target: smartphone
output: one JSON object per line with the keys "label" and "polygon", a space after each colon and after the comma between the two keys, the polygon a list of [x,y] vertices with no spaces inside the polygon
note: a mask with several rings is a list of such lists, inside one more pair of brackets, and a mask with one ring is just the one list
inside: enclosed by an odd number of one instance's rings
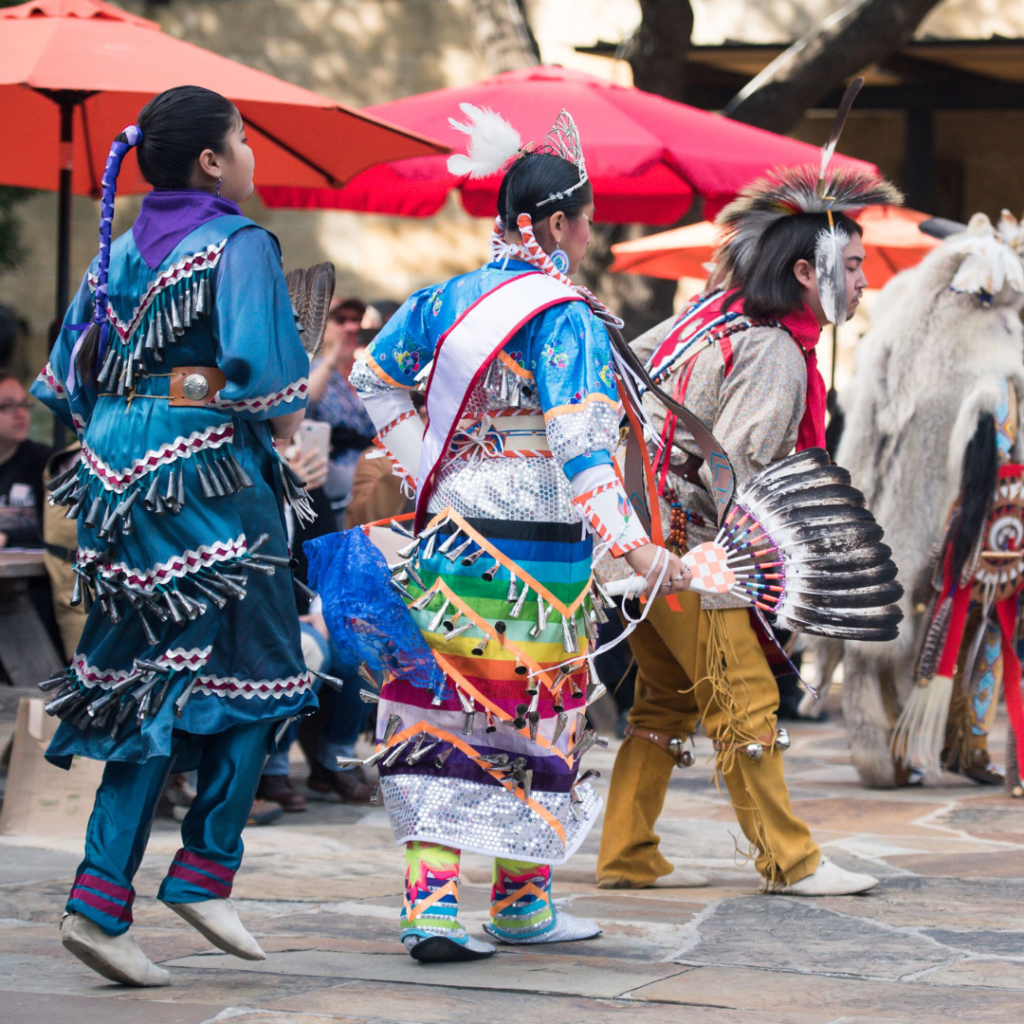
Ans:
{"label": "smartphone", "polygon": [[301,452],[306,454],[312,451],[318,451],[325,459],[329,457],[331,436],[331,425],[325,422],[308,420],[304,420],[300,425],[295,439]]}

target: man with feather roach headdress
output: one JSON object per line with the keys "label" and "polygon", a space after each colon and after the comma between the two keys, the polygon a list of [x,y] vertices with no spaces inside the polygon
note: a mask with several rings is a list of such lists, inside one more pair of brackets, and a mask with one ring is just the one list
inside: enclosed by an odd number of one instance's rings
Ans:
{"label": "man with feather roach headdress", "polygon": [[[866,285],[861,229],[848,213],[868,205],[900,202],[899,193],[878,175],[828,168],[838,133],[835,129],[819,167],[788,168],[751,185],[717,218],[726,235],[709,288],[680,314],[656,327],[633,343],[651,378],[707,425],[729,455],[737,488],[748,486],[761,471],[797,450],[824,448],[826,388],[816,365],[815,346],[826,323],[842,324],[853,312]],[[655,829],[674,766],[693,763],[683,744],[701,725],[716,745],[717,764],[767,890],[807,896],[858,893],[877,884],[873,878],[844,871],[824,858],[805,824],[792,812],[781,762],[789,738],[776,724],[778,689],[761,644],[769,641],[758,609],[771,610],[776,587],[768,575],[758,585],[762,597],[710,596],[690,592],[658,600],[629,640],[638,663],[637,696],[613,774],[597,871],[602,888],[638,888],[672,883],[673,866],[660,854]],[[690,432],[647,397],[645,408],[662,437],[649,451],[669,548],[684,553],[717,535],[717,477]],[[814,597],[786,616],[789,628],[817,630],[830,619],[829,572],[862,572],[864,579],[853,585],[884,604],[900,591],[887,550],[879,544],[870,565],[853,566],[838,547],[819,567]],[[840,490],[849,483],[833,468]]]}

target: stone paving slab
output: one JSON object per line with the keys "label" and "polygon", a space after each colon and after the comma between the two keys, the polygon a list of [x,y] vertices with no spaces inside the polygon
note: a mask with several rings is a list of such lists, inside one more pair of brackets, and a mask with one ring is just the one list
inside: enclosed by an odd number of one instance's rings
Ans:
{"label": "stone paving slab", "polygon": [[[670,861],[708,873],[712,884],[703,889],[605,891],[595,888],[596,829],[570,864],[555,873],[554,898],[574,913],[600,921],[606,931],[597,941],[526,950],[505,948],[482,964],[416,965],[397,944],[403,861],[381,809],[319,803],[273,827],[246,831],[246,858],[233,892],[241,915],[270,956],[257,965],[226,957],[153,898],[180,839],[174,822],[158,822],[136,883],[135,936],[144,950],[173,973],[170,988],[132,991],[104,982],[62,950],[56,924],[82,848],[77,840],[0,837],[0,987],[1,1024],[211,1024],[214,1020],[256,1024],[527,1024],[537,1021],[595,1024],[624,1020],[632,1024],[840,1024],[850,1022],[878,1024],[1019,1023],[1024,1017],[1024,803],[951,776],[921,789],[868,792],[858,788],[837,715],[834,721],[795,725],[786,767],[795,809],[811,823],[817,839],[837,863],[882,877],[880,888],[863,897],[808,900],[758,895],[759,876],[735,856],[738,827],[726,800],[709,781],[707,740],[698,741],[698,766],[674,776],[658,831]],[[490,866],[485,858],[466,856],[460,890],[465,924],[478,937],[488,914]],[[587,758],[608,782],[616,744]]]}

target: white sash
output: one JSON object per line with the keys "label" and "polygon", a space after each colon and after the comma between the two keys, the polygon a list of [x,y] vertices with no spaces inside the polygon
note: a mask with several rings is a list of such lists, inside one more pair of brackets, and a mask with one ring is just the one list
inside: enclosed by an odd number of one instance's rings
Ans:
{"label": "white sash", "polygon": [[482,296],[459,317],[438,342],[426,393],[428,422],[423,438],[417,482],[417,525],[422,526],[437,470],[456,430],[473,387],[482,377],[488,366],[514,334],[533,317],[551,306],[570,301],[584,301],[579,293],[540,271],[528,271],[504,282]]}

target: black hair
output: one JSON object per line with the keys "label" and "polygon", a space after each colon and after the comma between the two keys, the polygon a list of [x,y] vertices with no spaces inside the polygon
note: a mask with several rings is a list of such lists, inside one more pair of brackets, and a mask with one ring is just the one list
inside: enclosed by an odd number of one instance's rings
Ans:
{"label": "black hair", "polygon": [[147,103],[140,113],[137,124],[143,134],[137,149],[139,167],[146,181],[156,188],[169,189],[188,189],[195,162],[206,148],[222,154],[228,133],[240,122],[239,112],[232,102],[216,92],[197,86],[180,86],[162,92]]}
{"label": "black hair", "polygon": [[[743,314],[758,319],[779,319],[800,309],[803,303],[802,288],[793,271],[796,262],[802,259],[814,266],[816,243],[819,233],[828,227],[827,213],[785,216],[773,223],[758,240],[746,279],[738,283],[723,305],[726,310],[741,302]],[[833,214],[836,227],[842,229],[851,237],[862,234],[862,227],[845,213],[838,212]]]}
{"label": "black hair", "polygon": [[[503,177],[497,201],[497,211],[507,228],[515,229],[518,217],[525,212],[535,222],[561,211],[571,219],[578,217],[593,198],[593,190],[589,181],[579,186],[579,170],[572,162],[552,153],[534,152],[517,159]],[[545,202],[549,197],[563,192],[563,198]]]}

